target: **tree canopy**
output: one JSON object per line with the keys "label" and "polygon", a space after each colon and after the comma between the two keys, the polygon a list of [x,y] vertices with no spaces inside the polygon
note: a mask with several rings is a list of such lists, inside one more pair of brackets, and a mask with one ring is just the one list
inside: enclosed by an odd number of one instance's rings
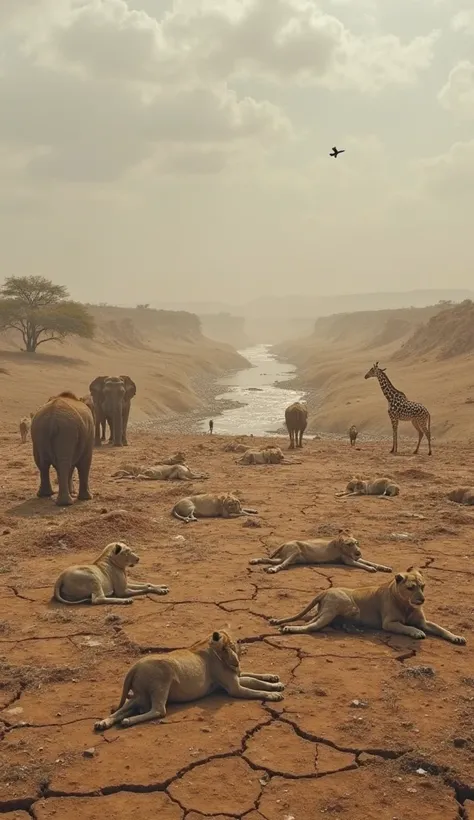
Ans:
{"label": "tree canopy", "polygon": [[68,292],[65,286],[55,284],[46,278],[39,276],[15,277],[7,277],[0,291],[0,331],[11,329],[19,331],[25,345],[26,352],[34,353],[39,345],[52,340],[62,342],[68,335],[75,335],[84,338],[92,338],[94,333],[94,321],[83,305],[68,299]]}

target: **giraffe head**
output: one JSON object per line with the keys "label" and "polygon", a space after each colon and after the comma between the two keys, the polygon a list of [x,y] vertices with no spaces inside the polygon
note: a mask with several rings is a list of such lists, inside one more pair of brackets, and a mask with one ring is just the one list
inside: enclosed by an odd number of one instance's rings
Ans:
{"label": "giraffe head", "polygon": [[379,365],[378,360],[370,369],[367,373],[366,373],[364,378],[367,379],[373,377],[377,378],[379,372],[385,372],[385,368],[379,368]]}

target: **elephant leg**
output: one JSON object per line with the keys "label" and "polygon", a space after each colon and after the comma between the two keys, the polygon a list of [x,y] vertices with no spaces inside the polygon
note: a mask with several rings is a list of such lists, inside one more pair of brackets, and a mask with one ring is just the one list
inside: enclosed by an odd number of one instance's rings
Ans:
{"label": "elephant leg", "polygon": [[39,489],[37,493],[37,497],[51,497],[54,492],[51,485],[50,476],[50,462],[46,463],[42,463],[39,468],[40,474],[40,485]]}
{"label": "elephant leg", "polygon": [[77,495],[74,489],[73,479],[74,471],[75,467],[72,467],[70,471],[69,478],[69,492],[71,496]]}
{"label": "elephant leg", "polygon": [[68,506],[73,503],[73,499],[70,493],[70,480],[71,470],[70,463],[61,462],[56,465],[56,469],[58,481],[58,493],[56,503],[59,506]]}
{"label": "elephant leg", "polygon": [[93,497],[89,490],[88,482],[89,480],[89,474],[92,461],[92,451],[87,451],[76,464],[79,478],[79,487],[78,500],[91,500]]}

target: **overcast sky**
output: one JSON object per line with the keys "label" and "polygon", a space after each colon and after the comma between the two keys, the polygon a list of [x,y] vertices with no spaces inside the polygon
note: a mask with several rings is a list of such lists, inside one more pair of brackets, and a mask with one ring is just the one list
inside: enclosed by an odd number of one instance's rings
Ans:
{"label": "overcast sky", "polygon": [[[0,0],[0,259],[2,274],[41,274],[68,285],[74,298],[123,304],[208,298],[243,301],[253,296],[472,286],[474,269],[474,8],[464,0],[173,0]],[[347,150],[336,161],[327,155],[334,144]]]}

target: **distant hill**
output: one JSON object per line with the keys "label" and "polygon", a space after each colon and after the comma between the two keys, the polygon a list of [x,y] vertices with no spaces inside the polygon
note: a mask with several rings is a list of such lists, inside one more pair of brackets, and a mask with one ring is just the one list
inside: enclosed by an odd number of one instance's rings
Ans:
{"label": "distant hill", "polygon": [[467,354],[474,352],[474,301],[466,300],[452,307],[446,306],[425,324],[415,330],[408,340],[392,356],[392,360],[402,360],[417,356],[433,355],[436,359],[445,359]]}

